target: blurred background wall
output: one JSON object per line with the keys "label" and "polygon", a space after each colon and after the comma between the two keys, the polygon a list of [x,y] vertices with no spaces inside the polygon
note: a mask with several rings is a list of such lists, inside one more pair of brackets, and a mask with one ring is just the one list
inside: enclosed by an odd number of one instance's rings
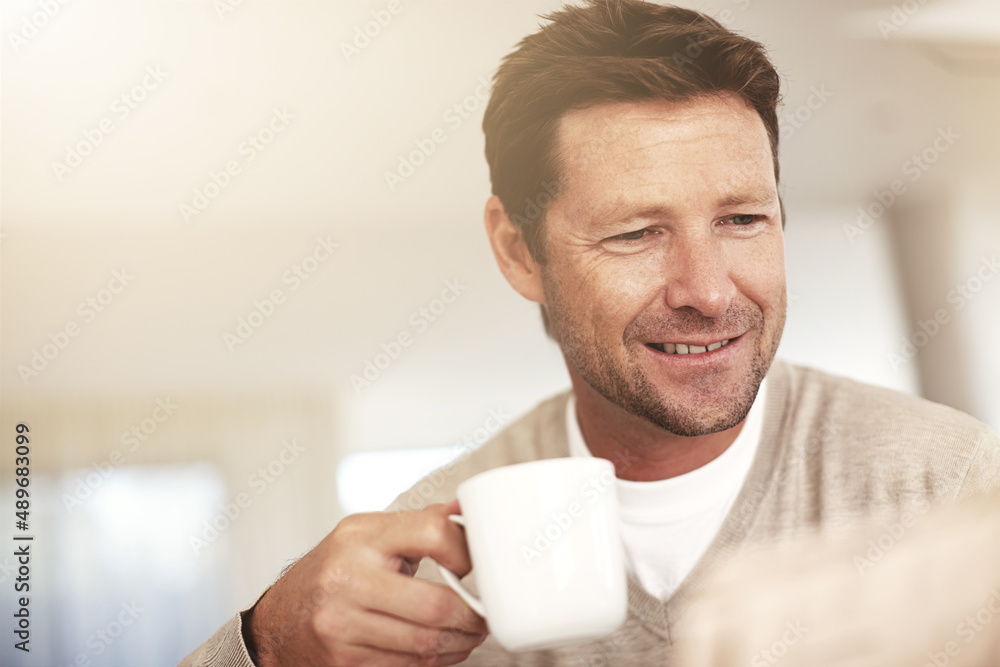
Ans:
{"label": "blurred background wall", "polygon": [[[349,511],[379,508],[422,473],[467,446],[570,384],[558,348],[544,336],[536,307],[512,292],[496,268],[481,223],[489,186],[480,125],[486,96],[481,81],[557,1],[429,1],[359,2],[17,0],[3,3],[0,55],[0,297],[2,304],[0,375],[3,507],[13,507],[13,428],[21,421],[31,428],[34,635],[30,657],[3,645],[3,664],[69,665],[82,655],[96,665],[171,665],[259,595],[287,563],[312,547]],[[944,402],[1000,428],[1000,276],[1000,164],[1000,11],[993,0],[893,4],[876,0],[717,0],[687,3],[764,42],[785,80],[781,149],[790,303],[781,357]],[[411,170],[400,165],[439,128],[446,140]],[[0,583],[11,586],[13,558],[0,556]]]}

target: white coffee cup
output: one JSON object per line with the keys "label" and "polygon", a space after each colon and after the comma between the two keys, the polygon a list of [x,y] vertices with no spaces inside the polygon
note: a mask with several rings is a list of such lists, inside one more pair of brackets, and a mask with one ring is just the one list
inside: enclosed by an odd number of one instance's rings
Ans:
{"label": "white coffee cup", "polygon": [[463,515],[449,517],[464,526],[480,600],[467,591],[453,573],[438,565],[446,582],[478,613],[486,619],[496,640],[509,651],[540,650],[598,639],[614,632],[625,620],[627,612],[627,582],[619,524],[614,468],[610,460],[570,457],[535,461],[492,469],[463,481],[456,491]]}

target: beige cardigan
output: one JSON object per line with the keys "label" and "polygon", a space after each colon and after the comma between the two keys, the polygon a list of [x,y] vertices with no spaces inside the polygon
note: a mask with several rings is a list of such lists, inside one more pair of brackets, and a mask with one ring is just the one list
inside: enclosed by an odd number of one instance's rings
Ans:
{"label": "beige cardigan", "polygon": [[[926,512],[929,506],[942,505],[1000,490],[1000,438],[981,423],[959,411],[915,397],[778,361],[770,369],[763,429],[757,455],[738,498],[709,549],[672,597],[661,603],[629,576],[629,615],[623,627],[603,641],[542,652],[509,654],[490,637],[464,664],[581,666],[669,664],[677,620],[700,592],[707,577],[731,557],[746,549],[819,529],[843,528],[862,520],[886,522],[904,512]],[[508,464],[570,455],[564,419],[568,391],[545,401],[481,447],[425,478],[394,501],[388,510],[415,509],[431,503],[450,501],[459,482],[483,470]],[[241,614],[237,615],[179,664],[184,667],[253,667],[241,638]],[[441,581],[433,565],[425,558],[416,576]],[[475,591],[475,571],[464,582]]]}

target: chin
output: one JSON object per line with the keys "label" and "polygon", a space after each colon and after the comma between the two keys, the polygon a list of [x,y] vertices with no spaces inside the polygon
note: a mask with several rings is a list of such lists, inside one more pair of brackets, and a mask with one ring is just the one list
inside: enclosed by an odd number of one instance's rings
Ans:
{"label": "chin", "polygon": [[702,436],[727,430],[736,426],[743,421],[751,408],[767,369],[751,364],[737,373],[729,372],[722,375],[706,374],[703,382],[679,383],[668,382],[666,386],[659,386],[644,376],[639,376],[630,400],[618,403],[627,411],[673,434],[688,437]]}
{"label": "chin", "polygon": [[687,404],[674,403],[661,406],[662,410],[640,415],[655,425],[673,434],[688,437],[696,437],[728,430],[740,424],[746,417],[753,402],[752,397],[748,402],[743,395],[740,401],[734,402],[731,397],[715,405],[707,406],[703,403]]}

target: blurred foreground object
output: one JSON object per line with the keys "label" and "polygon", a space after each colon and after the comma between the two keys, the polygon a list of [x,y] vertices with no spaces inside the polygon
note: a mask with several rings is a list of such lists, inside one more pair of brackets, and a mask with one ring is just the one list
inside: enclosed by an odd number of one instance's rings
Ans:
{"label": "blurred foreground object", "polygon": [[709,581],[697,601],[692,604],[677,634],[680,664],[703,667],[794,665],[817,667],[995,667],[1000,665],[1000,495],[921,516],[912,514],[871,530],[812,538],[734,559]]}

